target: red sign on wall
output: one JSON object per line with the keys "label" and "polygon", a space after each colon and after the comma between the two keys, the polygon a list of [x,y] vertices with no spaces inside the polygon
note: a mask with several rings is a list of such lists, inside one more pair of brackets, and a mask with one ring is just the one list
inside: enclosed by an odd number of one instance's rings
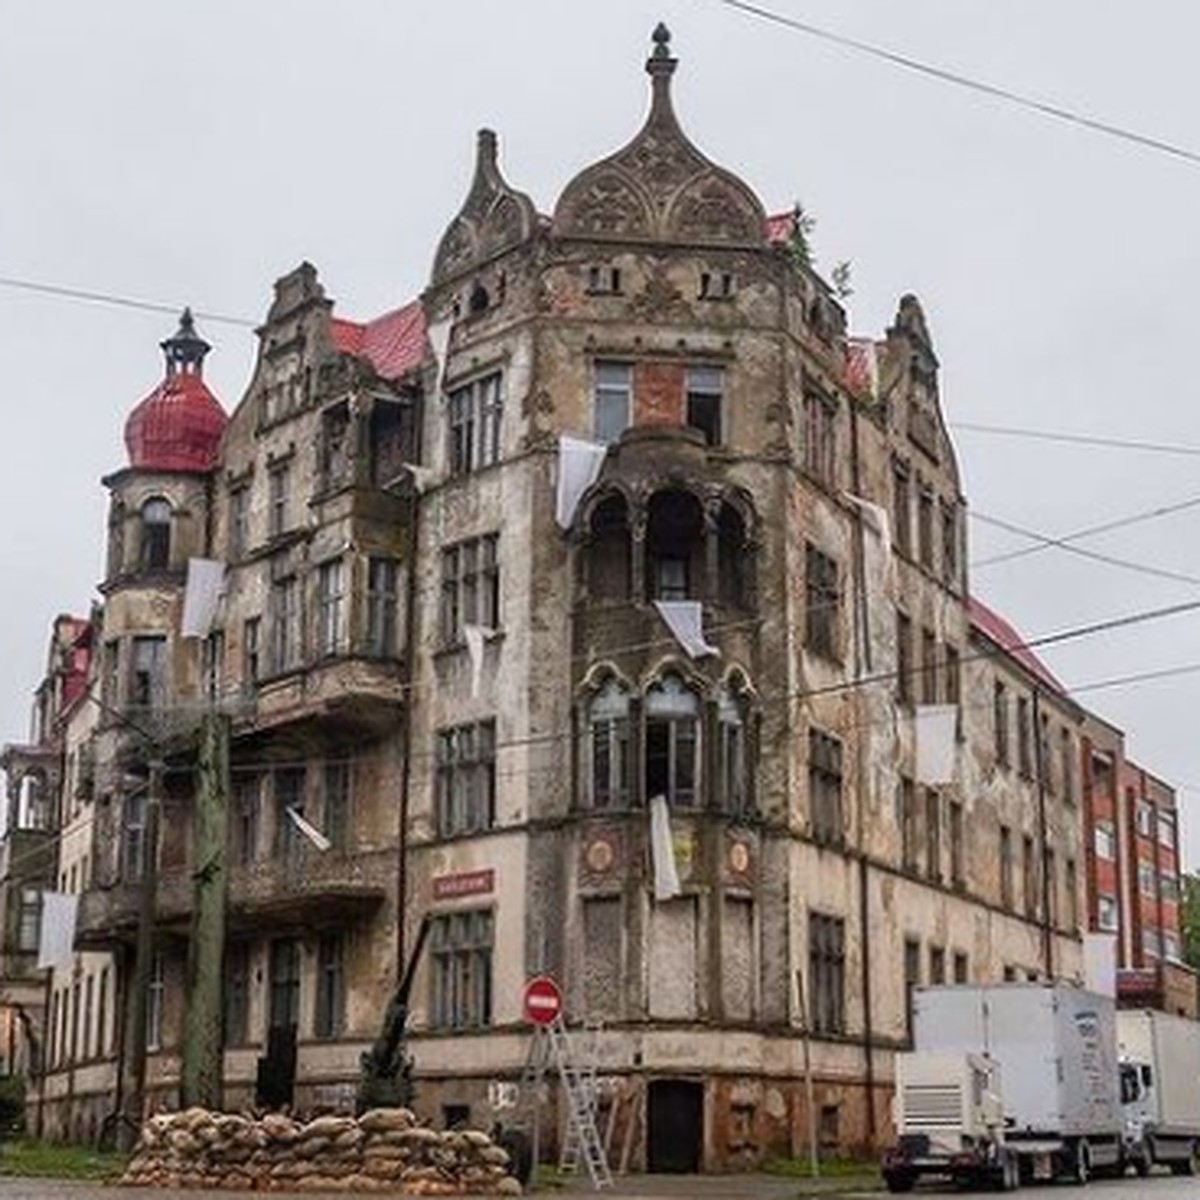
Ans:
{"label": "red sign on wall", "polygon": [[560,1017],[563,1007],[563,996],[556,982],[547,976],[540,976],[532,979],[527,983],[523,997],[523,1009],[526,1020],[537,1025],[551,1025]]}
{"label": "red sign on wall", "polygon": [[451,874],[435,877],[432,881],[432,895],[434,900],[442,900],[490,894],[495,890],[495,869],[488,868],[474,871]]}

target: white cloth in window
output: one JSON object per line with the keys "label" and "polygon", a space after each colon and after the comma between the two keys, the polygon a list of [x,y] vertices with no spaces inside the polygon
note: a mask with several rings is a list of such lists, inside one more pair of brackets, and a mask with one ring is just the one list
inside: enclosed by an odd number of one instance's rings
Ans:
{"label": "white cloth in window", "polygon": [[1083,934],[1084,970],[1085,976],[1084,985],[1087,990],[1097,994],[1115,998],[1117,989],[1117,971],[1116,934],[1100,932]]}
{"label": "white cloth in window", "polygon": [[573,522],[580,499],[598,478],[608,448],[603,444],[560,435],[558,471],[556,494],[556,518],[561,528],[569,528]]}
{"label": "white cloth in window", "polygon": [[717,649],[704,639],[701,603],[693,601],[655,601],[655,606],[677,641],[687,654],[693,659],[719,653]]}
{"label": "white cloth in window", "polygon": [[189,559],[180,635],[189,638],[205,638],[211,633],[218,613],[225,586],[225,565],[220,561],[197,558]]}
{"label": "white cloth in window", "polygon": [[845,498],[863,512],[867,525],[880,539],[885,556],[889,561],[891,556],[892,541],[890,527],[890,517],[888,511],[882,506],[850,493],[845,493]]}
{"label": "white cloth in window", "polygon": [[958,708],[954,705],[919,705],[915,713],[916,751],[916,774],[918,782],[929,785],[940,785],[952,782],[956,764]]}
{"label": "white cloth in window", "polygon": [[44,891],[41,898],[41,914],[39,936],[39,951],[37,965],[38,969],[68,965],[72,960],[77,918],[79,896],[75,894]]}
{"label": "white cloth in window", "polygon": [[649,801],[651,845],[654,877],[654,896],[656,901],[663,901],[679,896],[681,892],[671,829],[669,810],[665,796],[657,795]]}
{"label": "white cloth in window", "polygon": [[289,806],[286,811],[290,819],[301,834],[305,837],[320,851],[324,852],[331,849],[332,843],[328,837],[303,817],[295,807]]}
{"label": "white cloth in window", "polygon": [[485,640],[494,632],[490,628],[475,624],[464,624],[461,629],[470,660],[472,673],[471,682],[471,696],[476,699],[480,692],[484,655]]}
{"label": "white cloth in window", "polygon": [[433,394],[435,399],[440,397],[445,368],[448,347],[453,324],[452,319],[447,318],[427,326],[426,335],[435,359],[436,368],[434,390]]}

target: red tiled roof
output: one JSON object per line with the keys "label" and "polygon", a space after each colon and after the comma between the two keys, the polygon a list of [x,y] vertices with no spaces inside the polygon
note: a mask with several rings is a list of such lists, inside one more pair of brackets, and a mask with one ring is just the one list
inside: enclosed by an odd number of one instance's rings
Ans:
{"label": "red tiled roof", "polygon": [[214,465],[221,436],[229,418],[199,374],[191,372],[178,372],[167,377],[130,414],[125,427],[125,439],[131,467],[165,471],[209,471]]}
{"label": "red tiled roof", "polygon": [[366,358],[380,377],[394,380],[421,363],[426,353],[426,327],[423,309],[419,300],[415,300],[366,324],[335,317],[331,318],[330,331],[335,348],[340,352]]}
{"label": "red tiled roof", "polygon": [[968,612],[972,626],[1004,650],[1032,675],[1058,694],[1065,695],[1067,690],[1035,653],[1026,645],[1026,641],[1009,622],[973,595],[968,600]]}

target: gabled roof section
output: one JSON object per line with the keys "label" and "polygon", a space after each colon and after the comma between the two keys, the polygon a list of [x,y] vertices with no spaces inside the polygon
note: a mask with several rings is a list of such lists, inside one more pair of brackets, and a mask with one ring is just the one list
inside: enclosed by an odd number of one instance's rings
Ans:
{"label": "gabled roof section", "polygon": [[330,335],[334,346],[339,352],[366,359],[380,379],[396,380],[421,364],[427,352],[425,315],[420,300],[415,300],[364,324],[337,317],[330,318]]}
{"label": "gabled roof section", "polygon": [[756,246],[766,243],[767,218],[759,199],[740,178],[711,162],[685,137],[674,111],[669,86],[678,61],[669,54],[670,33],[661,23],[653,33],[654,49],[646,65],[652,88],[650,112],[640,132],[622,149],[583,170],[566,186],[555,207],[552,230],[555,236],[596,239],[664,241],[678,243],[721,243]]}
{"label": "gabled roof section", "polygon": [[1067,697],[1067,690],[1064,686],[1027,644],[1025,640],[1012,624],[976,597],[972,596],[968,598],[968,613],[972,628],[980,633],[1004,651],[1029,673],[1057,695]]}
{"label": "gabled roof section", "polygon": [[531,237],[538,227],[538,213],[527,194],[511,188],[499,170],[496,133],[484,128],[478,134],[475,170],[470,190],[461,210],[442,236],[434,260],[431,282],[436,285],[469,273],[498,255]]}

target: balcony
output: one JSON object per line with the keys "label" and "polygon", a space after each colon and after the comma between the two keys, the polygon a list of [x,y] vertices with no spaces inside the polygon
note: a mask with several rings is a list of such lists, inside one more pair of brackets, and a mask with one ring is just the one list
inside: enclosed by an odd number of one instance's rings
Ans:
{"label": "balcony", "polygon": [[[352,924],[382,904],[396,875],[397,853],[393,847],[380,850],[349,852],[306,852],[291,860],[269,859],[231,868],[227,910],[227,927],[231,932],[268,930],[275,932],[302,930],[318,925]],[[139,916],[142,890],[135,882],[106,889],[92,889],[82,895],[77,920],[76,949],[99,949],[117,942],[134,940]],[[192,900],[191,872],[184,867],[161,872],[156,908],[158,927],[186,936],[190,923]]]}

